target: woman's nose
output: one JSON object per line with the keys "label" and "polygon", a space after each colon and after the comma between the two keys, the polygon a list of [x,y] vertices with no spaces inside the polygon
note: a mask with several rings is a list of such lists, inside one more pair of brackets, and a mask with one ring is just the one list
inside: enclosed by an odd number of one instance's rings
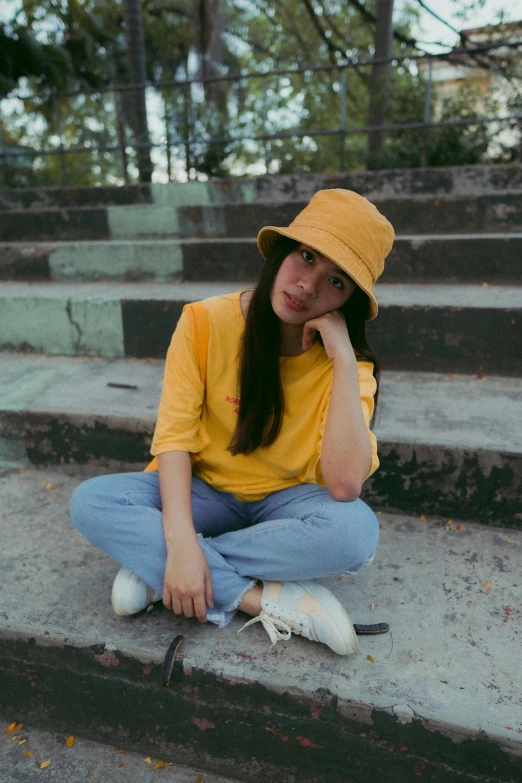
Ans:
{"label": "woman's nose", "polygon": [[309,273],[302,276],[299,285],[304,294],[311,296],[315,296],[317,282],[313,273],[311,269]]}

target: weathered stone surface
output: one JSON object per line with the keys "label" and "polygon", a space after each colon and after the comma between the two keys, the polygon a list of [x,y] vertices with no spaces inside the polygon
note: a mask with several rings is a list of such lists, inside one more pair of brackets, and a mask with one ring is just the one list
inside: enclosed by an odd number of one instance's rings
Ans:
{"label": "weathered stone surface", "polygon": [[106,208],[64,208],[59,210],[53,209],[37,211],[18,211],[0,212],[0,236],[4,242],[9,241],[42,241],[46,240],[109,239],[108,214]]}
{"label": "weathered stone surface", "polygon": [[48,187],[20,189],[14,188],[0,188],[0,210],[41,209],[60,207],[88,207],[98,205],[105,206],[112,204],[151,203],[151,186],[147,184],[138,184],[136,185],[110,186],[89,187],[91,186]]}
{"label": "weathered stone surface", "polygon": [[[522,416],[522,380],[509,378],[438,375],[434,373],[383,373],[375,428],[381,461],[380,469],[365,483],[364,494],[375,507],[415,514],[442,515],[496,525],[522,526],[519,490],[522,477],[522,449],[515,424]],[[0,452],[4,464],[23,466],[27,458],[34,465],[91,473],[143,469],[150,459],[149,449],[162,387],[164,362],[2,355],[3,387],[0,399]]]}
{"label": "weathered stone surface", "polygon": [[[381,538],[374,563],[355,576],[320,580],[341,600],[354,622],[390,622],[390,635],[359,637],[360,651],[346,658],[334,655],[327,647],[295,636],[272,649],[264,628],[257,626],[236,635],[245,618],[236,617],[226,629],[175,616],[163,608],[132,617],[116,618],[110,607],[110,590],[118,565],[81,539],[69,524],[67,506],[77,480],[49,470],[5,473],[0,481],[0,685],[4,711],[15,719],[157,756],[190,763],[256,783],[277,779],[290,783],[329,783],[348,780],[413,783],[423,777],[441,783],[491,778],[502,783],[519,779],[522,768],[522,731],[518,660],[521,593],[518,585],[522,532],[468,524],[448,526],[447,520],[380,514]],[[171,639],[183,635],[170,688],[160,687],[160,668]]]}
{"label": "weathered stone surface", "polygon": [[[406,196],[399,198],[372,198],[373,202],[390,221],[398,234],[410,234],[427,233],[431,234],[513,232],[522,231],[522,193],[513,193],[441,198],[437,197],[413,198]],[[236,204],[227,204],[220,206],[187,206],[179,208],[179,229],[181,237],[255,237],[262,226],[288,226],[306,205],[307,201],[290,201],[278,203],[267,201],[263,202]]]}

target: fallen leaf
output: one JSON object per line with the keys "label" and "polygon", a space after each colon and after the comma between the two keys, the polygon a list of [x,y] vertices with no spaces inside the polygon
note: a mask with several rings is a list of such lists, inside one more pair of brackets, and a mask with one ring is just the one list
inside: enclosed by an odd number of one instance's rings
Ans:
{"label": "fallen leaf", "polygon": [[369,654],[367,656],[367,660],[371,662],[371,663],[375,663],[375,659]]}
{"label": "fallen leaf", "polygon": [[457,531],[461,531],[463,528],[462,524],[458,524],[457,526],[456,524],[456,529]]}
{"label": "fallen leaf", "polygon": [[26,743],[28,739],[24,738],[22,739],[18,742],[18,745],[21,745]]}
{"label": "fallen leaf", "polygon": [[507,538],[506,540],[505,538],[506,543],[512,544],[510,543],[512,543],[511,539]]}
{"label": "fallen leaf", "polygon": [[125,755],[127,752],[128,751],[124,749],[120,749],[116,751],[119,754]]}
{"label": "fallen leaf", "polygon": [[158,760],[154,766],[153,767],[153,771],[165,767],[165,763],[162,760]]}
{"label": "fallen leaf", "polygon": [[20,723],[15,725],[14,731],[17,732],[21,731],[21,728],[22,730],[24,724],[22,723]]}
{"label": "fallen leaf", "polygon": [[52,760],[44,760],[46,761],[42,761],[39,766],[40,769],[44,769],[48,767],[50,765],[51,761]]}
{"label": "fallen leaf", "polygon": [[203,776],[198,776],[196,780],[196,783],[202,783],[203,778],[201,777]]}
{"label": "fallen leaf", "polygon": [[32,755],[33,751],[31,750],[27,751],[24,755],[24,757],[28,758],[29,757]]}
{"label": "fallen leaf", "polygon": [[487,287],[490,285],[486,282],[484,282],[480,285],[483,287]]}
{"label": "fallen leaf", "polygon": [[122,762],[121,761],[118,765],[118,768],[122,768],[124,766]]}
{"label": "fallen leaf", "polygon": [[422,514],[419,516],[419,520],[424,521],[426,520],[424,519],[426,519],[424,514]]}
{"label": "fallen leaf", "polygon": [[418,663],[419,663],[419,661],[415,655],[411,654],[410,653],[410,657],[413,662]]}
{"label": "fallen leaf", "polygon": [[508,616],[510,616],[514,614],[514,610],[512,610],[508,607],[503,607],[504,613]]}
{"label": "fallen leaf", "polygon": [[165,766],[168,767],[173,765],[173,762],[169,762],[165,763]]}
{"label": "fallen leaf", "polygon": [[373,609],[377,606],[376,602],[372,602],[372,604],[370,606],[370,610],[375,610]]}
{"label": "fallen leaf", "polygon": [[65,743],[67,747],[72,747],[75,742],[75,737],[73,736],[69,736]]}
{"label": "fallen leaf", "polygon": [[53,499],[57,499],[57,494],[52,494],[51,497]]}
{"label": "fallen leaf", "polygon": [[453,520],[449,519],[451,520],[447,520],[446,524],[448,527],[453,525]]}
{"label": "fallen leaf", "polygon": [[344,580],[346,578],[345,575],[342,575],[338,577],[338,580]]}
{"label": "fallen leaf", "polygon": [[152,764],[152,761],[150,757],[148,757],[144,759],[144,762],[148,764]]}
{"label": "fallen leaf", "polygon": [[485,581],[487,582],[482,583],[482,587],[488,589],[490,589],[492,585],[491,581]]}

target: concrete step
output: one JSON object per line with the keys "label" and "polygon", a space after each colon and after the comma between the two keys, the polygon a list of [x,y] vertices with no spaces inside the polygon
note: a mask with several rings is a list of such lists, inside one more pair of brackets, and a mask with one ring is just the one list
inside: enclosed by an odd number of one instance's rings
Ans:
{"label": "concrete step", "polygon": [[[280,203],[271,201],[213,206],[165,206],[154,204],[36,210],[16,210],[0,212],[0,236],[3,241],[53,241],[112,239],[226,237],[254,237],[263,225],[287,226],[308,202],[289,201]],[[456,197],[402,198],[376,198],[372,201],[392,223],[397,233],[418,234],[420,229],[429,234],[464,233],[520,232],[522,228],[522,192],[513,193]]]}
{"label": "concrete step", "polygon": [[[3,714],[14,720],[164,759],[174,760],[253,783],[271,781],[317,783],[384,781],[452,783],[456,780],[506,783],[520,780],[522,773],[522,708],[519,665],[521,608],[520,559],[522,532],[500,528],[491,530],[475,524],[447,525],[447,520],[380,514],[381,538],[374,564],[355,576],[320,580],[338,596],[355,623],[389,622],[390,634],[359,637],[360,651],[349,657],[338,657],[326,647],[296,636],[271,648],[267,634],[259,624],[236,635],[246,618],[236,617],[227,629],[175,616],[160,606],[152,612],[120,619],[111,613],[110,590],[118,565],[81,539],[69,525],[68,502],[78,479],[47,471],[5,472],[0,482],[0,686]],[[183,635],[169,689],[160,685],[161,665],[174,636]],[[131,780],[115,774],[100,780]]]}
{"label": "concrete step", "polygon": [[419,169],[402,169],[352,172],[332,174],[264,176],[255,178],[240,177],[211,179],[205,182],[130,185],[124,186],[0,189],[0,209],[35,209],[51,207],[83,206],[153,202],[163,206],[180,206],[190,204],[248,203],[254,201],[275,201],[279,202],[308,200],[317,190],[338,187],[354,190],[370,198],[404,196],[455,196],[502,193],[522,190],[522,169],[517,163],[504,165],[442,167]]}
{"label": "concrete step", "polygon": [[[0,280],[53,281],[145,281],[168,282],[238,281],[257,278],[263,262],[254,239],[215,239],[192,240],[128,240],[20,243],[0,243]],[[382,278],[383,282],[415,282],[515,284],[521,279],[522,233],[511,234],[397,235]]]}
{"label": "concrete step", "polygon": [[32,188],[0,188],[0,210],[38,210],[50,208],[103,206],[142,203],[152,203],[151,185],[142,183],[137,185],[101,186],[38,187]]}
{"label": "concrete step", "polygon": [[[443,515],[496,525],[513,526],[522,525],[519,490],[522,473],[522,442],[516,430],[522,416],[522,380],[504,377],[453,376],[430,373],[382,373],[376,430],[382,467],[364,484],[364,497],[380,508],[414,514]],[[27,462],[38,466],[85,473],[141,470],[151,458],[149,451],[163,382],[164,361],[87,359],[4,354],[0,356],[3,383],[0,404],[0,461],[2,465],[23,467]]]}
{"label": "concrete step", "polygon": [[[2,282],[0,286],[0,303],[2,318],[0,329],[0,350],[73,355],[98,355],[108,357],[164,357],[184,303],[231,291],[229,283],[186,283],[178,285],[166,283],[54,283]],[[473,285],[397,284],[379,284],[376,290],[380,308],[379,317],[367,325],[370,342],[388,369],[494,374],[519,376],[522,351],[522,288],[515,286],[489,286],[486,282],[485,287]],[[249,288],[252,283],[238,283],[233,288]]]}
{"label": "concrete step", "polygon": [[[377,197],[371,200],[391,222],[397,234],[425,234],[515,232],[522,230],[522,193],[512,193],[441,198],[437,197],[414,198],[407,196],[396,198]],[[263,202],[214,206],[184,206],[178,208],[178,229],[181,236],[191,238],[208,236],[241,237],[256,236],[260,228],[266,225],[287,226],[305,206],[306,202],[294,202],[288,201],[283,203]],[[147,230],[146,225],[139,220],[137,213],[140,207],[112,207],[110,219],[112,238],[140,237]]]}
{"label": "concrete step", "polygon": [[[103,783],[120,780],[130,780],[134,783],[150,783],[151,773],[158,761],[163,762],[164,766],[160,766],[162,779],[166,783],[228,783],[238,783],[238,779],[226,778],[204,770],[181,765],[174,759],[159,759],[153,752],[151,758],[147,752],[138,753],[119,748],[71,735],[69,731],[62,733],[53,731],[47,727],[39,729],[24,723],[22,729],[5,734],[5,728],[0,735],[0,766],[3,783],[40,783],[42,772],[40,765],[46,761],[50,762],[45,768],[55,783],[78,783],[82,781],[97,781]],[[0,726],[7,728],[13,723],[12,716],[1,715]],[[73,736],[73,744],[70,748],[66,742]]]}

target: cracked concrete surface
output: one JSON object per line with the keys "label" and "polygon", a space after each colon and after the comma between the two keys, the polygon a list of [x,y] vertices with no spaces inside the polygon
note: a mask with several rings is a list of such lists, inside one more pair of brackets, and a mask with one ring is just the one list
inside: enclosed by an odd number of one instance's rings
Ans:
{"label": "cracked concrete surface", "polygon": [[226,630],[178,617],[161,607],[148,614],[122,618],[114,617],[110,605],[111,584],[119,566],[82,539],[70,526],[67,504],[78,479],[49,471],[5,471],[0,482],[0,573],[0,634],[5,638],[35,638],[37,644],[82,646],[101,645],[144,663],[161,662],[175,633],[184,634],[182,654],[185,668],[198,668],[238,682],[257,682],[277,692],[297,693],[311,697],[325,690],[338,696],[338,709],[364,723],[370,723],[373,708],[384,710],[406,722],[419,715],[426,725],[458,740],[484,732],[512,754],[522,755],[522,702],[519,671],[522,613],[521,549],[522,531],[486,528],[475,524],[449,524],[447,519],[422,519],[380,513],[381,538],[375,563],[354,577],[320,580],[339,597],[355,623],[390,622],[391,633],[374,637],[360,637],[360,652],[350,657],[336,657],[327,647],[296,637],[271,649],[265,630],[256,626],[237,636],[242,621],[238,615]]}

